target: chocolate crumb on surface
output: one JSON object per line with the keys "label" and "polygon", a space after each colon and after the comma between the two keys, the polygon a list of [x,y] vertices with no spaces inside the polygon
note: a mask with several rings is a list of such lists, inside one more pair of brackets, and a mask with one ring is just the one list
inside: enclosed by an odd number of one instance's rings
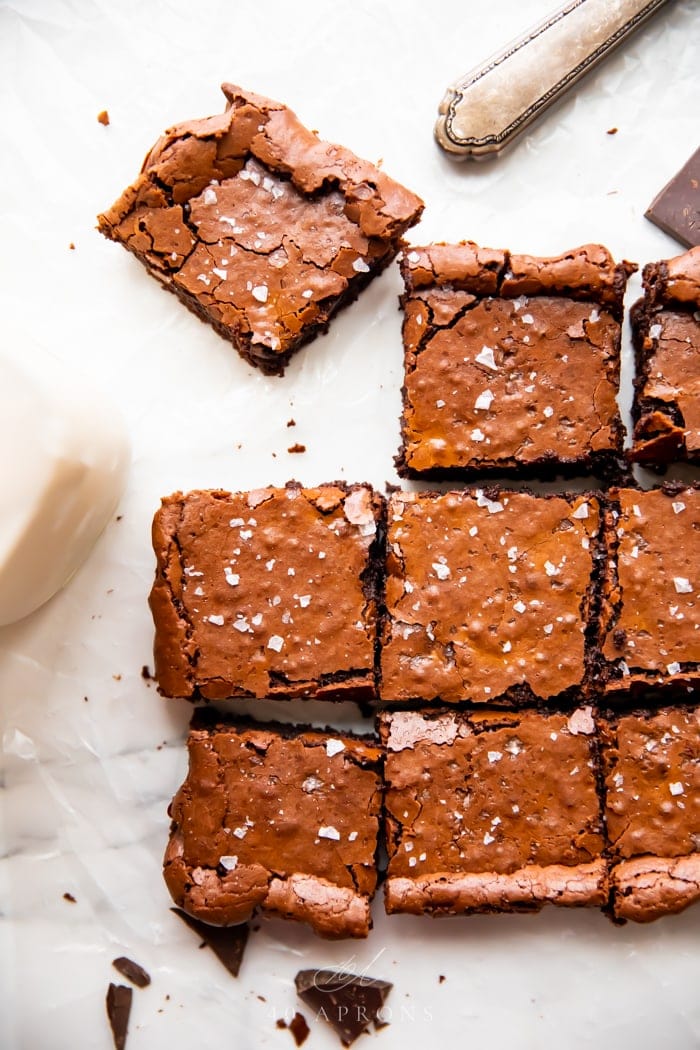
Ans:
{"label": "chocolate crumb on surface", "polygon": [[402,445],[395,462],[400,475],[417,479],[465,479],[484,475],[548,477],[591,473],[619,479],[624,467],[624,431],[616,399],[619,390],[622,305],[627,278],[637,267],[627,262],[616,264],[605,247],[588,244],[556,257],[540,258],[485,248],[464,242],[407,248],[402,258],[404,367]]}
{"label": "chocolate crumb on surface", "polygon": [[152,680],[153,676],[148,665],[143,665],[141,671],[141,677],[147,681]]}
{"label": "chocolate crumb on surface", "polygon": [[606,131],[607,134],[612,136],[617,134],[618,132],[618,128],[616,127],[612,127]]}
{"label": "chocolate crumb on surface", "polygon": [[643,272],[644,296],[633,305],[630,315],[635,350],[636,372],[632,410],[634,433],[630,459],[646,466],[664,468],[669,462],[684,461],[700,465],[700,247],[696,247],[678,257],[646,265]]}
{"label": "chocolate crumb on surface", "polygon": [[173,912],[193,930],[202,940],[198,947],[202,948],[209,947],[233,977],[238,977],[244,954],[250,929],[246,923],[226,927],[214,926],[200,920],[178,908],[170,908]]}
{"label": "chocolate crumb on surface", "polygon": [[113,206],[98,218],[100,232],[131,250],[158,281],[238,349],[245,360],[269,374],[282,374],[293,352],[328,327],[332,316],[386,267],[403,245],[402,234],[420,218],[423,201],[372,165],[342,147],[317,139],[286,106],[230,84],[222,85],[227,104],[224,114],[177,124],[160,138],[144,161],[141,174]]}
{"label": "chocolate crumb on surface", "polygon": [[109,126],[110,122],[108,111],[106,109],[99,112],[97,116],[97,121],[104,126]]}
{"label": "chocolate crumb on surface", "polygon": [[132,987],[110,983],[106,997],[106,1007],[109,1023],[112,1031],[115,1050],[125,1050],[133,995]]}
{"label": "chocolate crumb on surface", "polygon": [[306,447],[304,444],[296,443],[287,449],[288,453],[293,454],[298,454],[306,452]]}
{"label": "chocolate crumb on surface", "polygon": [[348,1047],[374,1023],[376,1028],[386,1026],[381,1017],[382,1008],[393,985],[389,982],[368,977],[328,970],[300,970],[295,977],[296,990],[300,999],[313,1009],[316,1017],[327,1021],[338,1035],[343,1046]]}
{"label": "chocolate crumb on surface", "polygon": [[289,1029],[295,1041],[296,1046],[302,1046],[310,1033],[310,1029],[305,1018],[301,1013],[297,1012],[288,1024],[284,1018],[279,1018],[276,1022],[276,1027],[280,1029]]}
{"label": "chocolate crumb on surface", "polygon": [[65,901],[72,903],[77,903],[75,896],[72,893],[65,891],[62,896]]}
{"label": "chocolate crumb on surface", "polygon": [[147,987],[151,982],[151,978],[148,972],[144,968],[134,961],[127,957],[118,957],[113,960],[112,963],[116,970],[138,987],[141,988]]}
{"label": "chocolate crumb on surface", "polygon": [[371,924],[370,903],[377,881],[375,861],[381,801],[380,752],[375,740],[301,727],[238,722],[197,713],[189,735],[189,773],[169,808],[173,823],[164,861],[164,877],[175,903],[197,919],[223,927],[249,920],[256,910],[308,923],[316,933],[329,938],[367,937]]}
{"label": "chocolate crumb on surface", "polygon": [[287,428],[296,426],[296,421],[292,418],[291,418],[287,421],[286,426],[289,427]]}

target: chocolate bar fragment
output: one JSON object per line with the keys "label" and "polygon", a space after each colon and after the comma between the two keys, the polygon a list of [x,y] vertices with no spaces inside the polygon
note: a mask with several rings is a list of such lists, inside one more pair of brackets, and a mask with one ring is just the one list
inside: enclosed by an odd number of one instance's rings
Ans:
{"label": "chocolate bar fragment", "polygon": [[171,908],[172,912],[178,916],[199,938],[202,943],[200,947],[209,947],[226,969],[234,978],[238,977],[247,945],[250,929],[247,923],[224,927],[214,926],[197,919],[178,908]]}
{"label": "chocolate bar fragment", "polygon": [[547,902],[563,906],[602,905],[608,900],[607,864],[602,854],[604,842],[596,776],[595,726],[590,707],[581,707],[568,715],[521,712],[399,711],[380,715],[380,734],[385,748],[386,832],[389,861],[385,891],[386,911],[440,916],[476,912],[537,911]]}
{"label": "chocolate bar fragment", "polygon": [[616,399],[619,387],[622,302],[628,276],[637,268],[628,262],[616,265],[608,251],[600,245],[587,245],[548,259],[483,248],[465,242],[406,249],[401,266],[406,291],[402,298],[405,377],[403,389],[402,446],[396,461],[400,475],[418,479],[467,479],[490,474],[551,478],[559,474],[596,473],[606,478],[621,476],[624,432]]}
{"label": "chocolate bar fragment", "polygon": [[376,167],[343,148],[320,140],[285,106],[227,83],[221,86],[228,104],[222,115],[181,123],[168,130],[146,157],[139,177],[98,220],[100,232],[130,250],[165,289],[174,292],[188,308],[232,342],[244,359],[269,374],[282,374],[294,351],[327,328],[334,312],[351,301],[395,256],[402,244],[402,234],[421,217],[423,202]]}
{"label": "chocolate bar fragment", "polygon": [[588,678],[590,658],[586,634],[598,572],[599,500],[592,494],[542,497],[524,492],[477,490],[441,494],[397,492],[390,497],[388,508],[386,611],[382,632],[380,693],[384,701],[500,702],[521,706],[537,699],[575,701]]}
{"label": "chocolate bar fragment", "polygon": [[689,687],[700,680],[700,578],[699,573],[700,488],[675,484],[652,490],[614,489],[609,492],[611,506],[606,515],[605,535],[607,554],[598,642],[604,662],[601,667],[599,681],[610,694],[619,693],[625,701],[630,693],[649,691],[685,696]]}
{"label": "chocolate bar fragment", "polygon": [[686,247],[700,246],[700,147],[656,197],[645,213],[645,217]]}
{"label": "chocolate bar fragment", "polygon": [[125,1050],[128,1032],[128,1028],[133,996],[133,989],[127,986],[109,983],[106,999],[106,1008],[108,1019],[112,1033],[115,1050]]}
{"label": "chocolate bar fragment", "polygon": [[326,970],[307,969],[297,972],[295,983],[298,996],[315,1011],[316,1016],[325,1019],[338,1035],[343,1046],[348,1047],[363,1033],[368,1032],[373,1022],[376,1030],[386,1025],[381,1019],[381,1012],[387,997],[393,986],[390,982],[365,976]]}
{"label": "chocolate bar fragment", "polygon": [[219,491],[197,491],[165,499],[153,522],[153,541],[158,564],[150,601],[155,624],[155,673],[161,691],[165,696],[214,699],[232,696],[289,698],[307,696],[329,699],[367,700],[374,696],[377,584],[380,567],[379,536],[382,527],[383,501],[369,486],[334,484],[305,489],[292,482],[284,489],[270,488],[235,494]]}
{"label": "chocolate bar fragment", "polygon": [[632,306],[631,317],[636,363],[635,391],[632,409],[634,424],[634,440],[629,459],[650,466],[663,467],[674,460],[700,464],[700,246],[679,256],[647,265],[643,271],[644,297]]}
{"label": "chocolate bar fragment", "polygon": [[246,922],[256,910],[308,923],[317,933],[328,938],[366,937],[371,925],[369,905],[376,886],[375,854],[381,801],[380,750],[372,740],[300,727],[237,723],[196,714],[188,739],[189,773],[169,808],[173,823],[164,861],[164,878],[176,905],[193,918],[222,927]]}
{"label": "chocolate bar fragment", "polygon": [[605,814],[611,858],[612,911],[615,918],[647,922],[668,914],[679,912],[700,899],[700,706],[628,713],[602,720],[606,799]]}

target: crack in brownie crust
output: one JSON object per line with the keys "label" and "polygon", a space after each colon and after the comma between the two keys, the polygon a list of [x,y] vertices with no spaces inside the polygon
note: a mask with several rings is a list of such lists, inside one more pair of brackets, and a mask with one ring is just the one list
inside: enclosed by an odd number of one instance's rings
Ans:
{"label": "crack in brownie crust", "polygon": [[683,460],[696,464],[700,463],[700,246],[675,258],[645,266],[643,277],[645,296],[632,307],[631,318],[636,359],[635,397],[633,402],[634,444],[629,456],[632,460],[648,465],[664,466],[669,462]]}
{"label": "crack in brownie crust", "polygon": [[637,712],[602,721],[606,798],[606,823],[613,866],[611,874],[613,916],[617,918],[647,922],[666,914],[677,912],[700,899],[700,708],[666,708],[658,712]]}
{"label": "crack in brownie crust", "polygon": [[176,904],[197,919],[220,926],[245,923],[257,909],[307,923],[320,935],[333,938],[367,936],[371,925],[369,903],[376,886],[375,858],[381,801],[380,750],[370,740],[297,727],[292,737],[288,727],[245,724],[195,717],[188,740],[190,763],[188,775],[171,804],[172,829],[164,861],[165,880]]}
{"label": "crack in brownie crust", "polygon": [[596,785],[596,760],[592,744],[596,726],[589,707],[568,714],[483,712],[475,713],[402,711],[380,715],[380,731],[385,750],[386,818],[389,864],[386,887],[386,911],[443,914],[483,911],[537,910],[546,902],[562,905],[602,905],[607,899],[607,866],[602,854],[604,843]]}
{"label": "crack in brownie crust", "polygon": [[331,316],[389,263],[402,245],[401,235],[421,217],[422,201],[372,165],[339,146],[322,141],[300,123],[294,113],[282,105],[229,84],[222,85],[228,105],[223,115],[177,124],[159,140],[148,155],[138,179],[98,221],[100,232],[131,250],[164,287],[176,293],[187,306],[234,344],[245,359],[271,374],[281,374],[293,351],[327,327]]}
{"label": "crack in brownie crust", "polygon": [[486,473],[546,476],[594,471],[605,476],[620,475],[624,431],[616,402],[620,371],[620,324],[626,279],[636,267],[626,263],[616,265],[605,248],[590,244],[555,258],[536,258],[462,244],[407,249],[401,265],[406,291],[402,299],[404,310],[405,383],[403,388],[402,447],[396,462],[400,475],[418,478],[471,477]]}
{"label": "crack in brownie crust", "polygon": [[566,497],[539,497],[523,492],[478,490],[443,494],[393,493],[388,502],[386,613],[382,631],[381,698],[387,701],[427,700],[489,702],[502,700],[519,706],[536,698],[573,700],[579,695],[588,673],[587,623],[593,608],[594,578],[597,574],[600,510],[598,498],[589,494]]}
{"label": "crack in brownie crust", "polygon": [[327,485],[308,490],[292,483],[284,489],[271,488],[236,494],[207,490],[166,498],[154,519],[153,541],[158,563],[150,601],[155,624],[155,673],[162,693],[167,696],[218,698],[236,696],[289,698],[299,696],[364,700],[373,698],[380,529],[384,501],[367,486]]}

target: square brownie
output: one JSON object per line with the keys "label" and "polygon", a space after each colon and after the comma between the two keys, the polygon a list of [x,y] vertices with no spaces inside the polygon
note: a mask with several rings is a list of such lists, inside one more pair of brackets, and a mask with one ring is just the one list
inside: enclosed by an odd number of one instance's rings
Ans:
{"label": "square brownie", "polygon": [[529,703],[536,699],[576,699],[585,683],[589,667],[587,625],[595,589],[599,549],[600,505],[595,495],[536,496],[526,492],[477,490],[441,494],[398,492],[389,497],[388,512],[386,602],[381,651],[381,699],[388,701],[424,700]]}
{"label": "square brownie", "polygon": [[196,714],[188,738],[189,770],[169,809],[173,824],[164,860],[164,878],[175,903],[192,917],[221,927],[246,922],[256,910],[308,923],[320,935],[334,938],[367,936],[371,925],[369,904],[377,882],[375,859],[381,805],[380,750],[374,740],[303,727],[237,723],[204,715]]}
{"label": "square brownie", "polygon": [[700,489],[674,484],[647,491],[626,488],[610,490],[605,530],[607,554],[599,634],[599,646],[605,663],[601,666],[601,678],[609,692],[672,689],[683,692],[700,679],[700,621],[698,557],[700,552]]}
{"label": "square brownie", "polygon": [[700,707],[674,707],[653,711],[633,712],[601,720],[606,795],[605,810],[609,850],[613,865],[611,872],[613,917],[644,922],[681,910],[700,899]]}
{"label": "square brownie", "polygon": [[153,522],[153,543],[158,562],[150,602],[155,624],[155,674],[163,695],[194,698],[315,696],[319,698],[364,700],[374,697],[377,590],[384,499],[367,486],[334,484],[305,489],[292,482],[284,489],[269,488],[235,494],[219,491],[196,491],[165,498]]}
{"label": "square brownie", "polygon": [[622,464],[624,432],[616,399],[619,387],[622,302],[628,276],[636,268],[628,263],[616,265],[606,248],[590,244],[557,257],[541,258],[482,248],[470,242],[406,249],[401,266],[405,285],[403,330],[405,375],[403,391],[402,446],[396,461],[400,475],[415,478],[469,478],[490,473],[521,477],[594,472],[603,476],[618,474]]}
{"label": "square brownie", "polygon": [[589,706],[564,714],[543,714],[535,711],[511,712],[400,711],[381,715],[380,732],[385,751],[385,804],[389,861],[385,899],[387,912],[451,914],[487,911],[537,910],[546,902],[562,905],[603,905],[607,899],[607,865],[602,855],[604,841],[597,783],[595,724]]}
{"label": "square brownie", "polygon": [[700,246],[675,258],[647,265],[643,271],[644,297],[632,306],[631,316],[636,362],[635,392],[632,409],[634,424],[634,442],[630,454],[631,459],[649,466],[664,465],[674,460],[700,464]]}
{"label": "square brownie", "polygon": [[293,353],[303,344],[328,327],[329,319],[392,260],[401,246],[403,232],[420,218],[423,202],[376,167],[343,148],[320,140],[287,107],[229,84],[222,85],[228,108],[222,115],[181,123],[167,131],[146,157],[139,177],[98,220],[100,232],[131,250],[161,284],[234,345],[246,360],[268,374],[281,374]]}

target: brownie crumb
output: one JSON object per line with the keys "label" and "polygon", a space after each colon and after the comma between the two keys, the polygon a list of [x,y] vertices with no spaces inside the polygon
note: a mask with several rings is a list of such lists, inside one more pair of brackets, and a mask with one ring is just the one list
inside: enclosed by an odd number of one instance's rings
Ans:
{"label": "brownie crumb", "polygon": [[139,988],[147,987],[151,982],[151,978],[148,972],[136,962],[127,957],[118,957],[113,960],[112,963],[116,970]]}
{"label": "brownie crumb", "polygon": [[70,242],[69,245],[69,250],[75,250],[76,245],[72,242]]}
{"label": "brownie crumb", "polygon": [[290,418],[287,422],[286,426],[289,427],[287,428],[296,426],[296,421],[292,418]]}
{"label": "brownie crumb", "polygon": [[310,1029],[305,1018],[301,1013],[297,1012],[292,1019],[288,1026],[289,1029],[294,1038],[297,1047],[301,1046],[306,1040],[310,1032]]}
{"label": "brownie crumb", "polygon": [[296,443],[287,449],[288,453],[293,454],[300,454],[306,452],[306,446],[300,443]]}
{"label": "brownie crumb", "polygon": [[606,133],[609,135],[614,135],[618,133],[618,128],[616,127],[611,127]]}
{"label": "brownie crumb", "polygon": [[445,975],[440,974],[438,979],[439,983],[440,984],[444,983],[444,982],[446,979]]}
{"label": "brownie crumb", "polygon": [[121,681],[122,679],[122,675],[120,674],[113,674],[112,676],[115,681]]}
{"label": "brownie crumb", "polygon": [[75,897],[69,892],[65,892],[63,895],[63,899],[71,903],[75,903],[77,902]]}
{"label": "brownie crumb", "polygon": [[143,665],[141,671],[141,676],[144,680],[149,681],[153,679],[153,675],[149,669],[148,665]]}
{"label": "brownie crumb", "polygon": [[113,1035],[115,1050],[125,1050],[128,1025],[132,1002],[133,992],[131,988],[123,985],[116,985],[110,982],[106,998],[106,1007],[108,1018]]}
{"label": "brownie crumb", "polygon": [[109,126],[110,122],[108,111],[106,109],[101,111],[97,116],[98,122],[104,126]]}

